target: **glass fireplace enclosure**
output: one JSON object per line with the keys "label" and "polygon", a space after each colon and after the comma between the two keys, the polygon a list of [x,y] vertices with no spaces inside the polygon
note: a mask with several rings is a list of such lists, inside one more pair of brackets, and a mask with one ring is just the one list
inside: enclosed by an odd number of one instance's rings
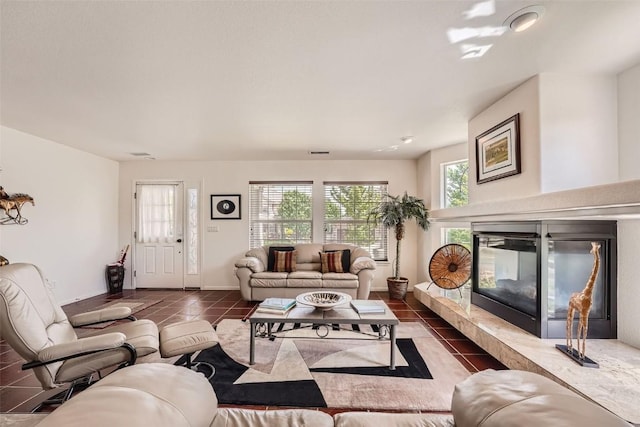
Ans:
{"label": "glass fireplace enclosure", "polygon": [[[592,275],[594,264],[591,241],[599,243],[600,265],[595,279],[588,325],[588,338],[616,338],[616,235],[617,227],[615,221],[555,221],[530,221],[473,223],[473,272],[472,303],[541,338],[564,338],[569,299],[573,293],[582,291]],[[577,328],[578,316],[576,312],[574,319],[574,335]]]}

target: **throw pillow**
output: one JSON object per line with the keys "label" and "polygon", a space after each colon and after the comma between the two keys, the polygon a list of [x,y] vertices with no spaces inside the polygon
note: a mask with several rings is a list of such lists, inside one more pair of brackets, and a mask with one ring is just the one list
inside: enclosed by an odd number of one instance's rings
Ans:
{"label": "throw pillow", "polygon": [[340,273],[344,272],[342,264],[342,251],[338,251],[334,252],[326,252],[320,253],[321,260],[321,264],[322,274],[331,272]]}
{"label": "throw pillow", "polygon": [[289,251],[280,251],[274,250],[274,272],[296,272],[296,263],[297,253],[295,250]]}
{"label": "throw pillow", "polygon": [[295,247],[291,246],[273,246],[269,247],[267,263],[267,271],[273,272],[274,271],[275,256],[274,252],[277,251],[293,251]]}
{"label": "throw pillow", "polygon": [[333,252],[337,252],[341,251],[342,253],[341,264],[342,262],[342,268],[343,272],[348,272],[350,268],[351,262],[351,250],[347,249],[342,249],[344,250],[327,250],[326,252],[328,253]]}

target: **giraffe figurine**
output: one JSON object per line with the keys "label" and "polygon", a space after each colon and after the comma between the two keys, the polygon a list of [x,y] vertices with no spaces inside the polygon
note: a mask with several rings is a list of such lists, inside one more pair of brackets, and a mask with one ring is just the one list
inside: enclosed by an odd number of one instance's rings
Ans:
{"label": "giraffe figurine", "polygon": [[590,252],[594,257],[594,265],[590,276],[585,287],[581,292],[577,292],[572,294],[569,301],[566,328],[567,351],[572,352],[573,350],[572,344],[573,324],[574,313],[577,311],[579,315],[579,322],[577,330],[577,348],[580,359],[584,359],[587,333],[588,329],[588,317],[592,304],[592,298],[593,288],[596,280],[600,265],[600,243],[595,242],[591,242],[592,248]]}

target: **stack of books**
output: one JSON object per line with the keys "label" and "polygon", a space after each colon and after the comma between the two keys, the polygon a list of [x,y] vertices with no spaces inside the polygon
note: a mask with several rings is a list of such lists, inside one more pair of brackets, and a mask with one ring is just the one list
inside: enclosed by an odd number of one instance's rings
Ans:
{"label": "stack of books", "polygon": [[268,298],[261,302],[256,310],[256,312],[276,314],[284,314],[293,308],[296,304],[296,300],[288,298]]}
{"label": "stack of books", "polygon": [[352,300],[351,305],[354,310],[360,314],[383,313],[385,312],[385,307],[376,301],[374,300]]}

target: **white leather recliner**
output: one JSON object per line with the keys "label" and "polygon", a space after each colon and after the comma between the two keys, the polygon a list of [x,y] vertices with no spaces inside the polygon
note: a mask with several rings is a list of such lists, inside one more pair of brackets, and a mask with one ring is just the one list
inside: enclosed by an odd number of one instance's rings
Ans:
{"label": "white leather recliner", "polygon": [[[68,318],[56,301],[40,270],[32,264],[18,263],[0,267],[0,335],[26,362],[22,369],[32,369],[44,389],[52,389],[64,383],[72,383],[68,393],[59,400],[64,401],[70,397],[75,384],[104,369],[134,364],[137,357],[158,351],[158,329],[155,323],[149,320],[135,320],[129,308],[109,308],[81,314]],[[100,330],[88,337],[78,338],[73,327],[125,318],[133,320]]]}

